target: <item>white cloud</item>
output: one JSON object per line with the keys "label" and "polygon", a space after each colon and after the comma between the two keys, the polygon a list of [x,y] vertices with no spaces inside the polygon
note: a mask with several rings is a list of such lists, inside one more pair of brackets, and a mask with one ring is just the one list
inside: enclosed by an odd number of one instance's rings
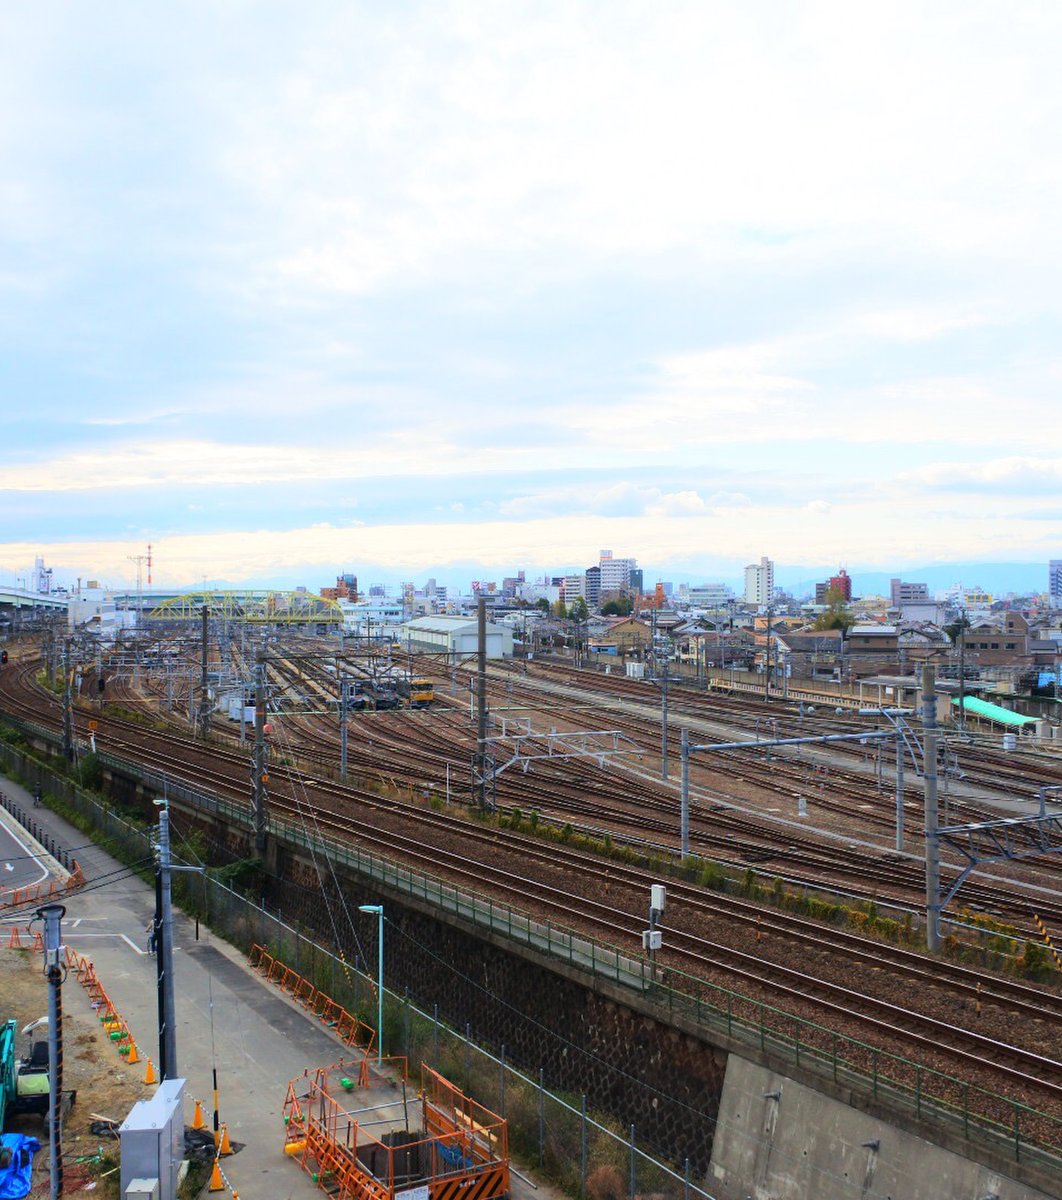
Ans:
{"label": "white cloud", "polygon": [[1043,493],[1055,498],[1062,489],[1062,458],[1040,458],[1024,456],[1014,456],[982,462],[953,462],[935,463],[901,474],[900,481],[920,484],[927,488],[980,493],[987,492],[1004,492],[1014,496]]}

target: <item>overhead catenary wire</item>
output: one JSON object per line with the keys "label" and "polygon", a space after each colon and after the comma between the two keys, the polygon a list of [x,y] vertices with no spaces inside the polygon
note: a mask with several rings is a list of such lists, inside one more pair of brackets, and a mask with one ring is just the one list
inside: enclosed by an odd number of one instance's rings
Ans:
{"label": "overhead catenary wire", "polygon": [[[325,877],[318,860],[319,854],[324,860],[337,898],[359,956],[363,961],[367,961],[354,920],[330,856],[315,847],[315,841],[322,840],[322,833],[301,772],[289,765],[286,769],[298,818],[303,831],[308,833],[307,824],[307,813],[317,838],[307,838],[307,845],[316,875],[321,885],[321,892],[340,961],[349,978],[349,967],[342,949],[342,941],[330,898],[325,883]],[[297,756],[282,724],[278,721],[276,727],[279,735],[278,739],[286,751],[290,752],[290,761],[297,761]]]}
{"label": "overhead catenary wire", "polygon": [[[145,858],[130,866],[124,866],[93,879],[91,883],[83,884],[74,891],[69,893],[60,892],[59,895],[81,896],[132,878],[138,878],[138,871],[152,863],[153,858]],[[4,913],[0,913],[0,924],[12,925],[35,915],[37,910],[45,901],[39,900]]]}

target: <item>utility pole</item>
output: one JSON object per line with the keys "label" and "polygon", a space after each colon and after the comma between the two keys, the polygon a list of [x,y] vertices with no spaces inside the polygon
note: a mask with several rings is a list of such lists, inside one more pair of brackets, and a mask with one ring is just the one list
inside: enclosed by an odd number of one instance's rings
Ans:
{"label": "utility pole", "polygon": [[936,715],[935,668],[931,665],[924,665],[922,676],[922,712],[924,747],[924,818],[926,845],[925,869],[927,918],[927,948],[932,953],[938,953],[941,945],[940,924],[940,853],[938,831],[937,757],[938,747],[938,733]]}
{"label": "utility pole", "polygon": [[773,613],[773,604],[768,602],[767,615],[766,640],[765,669],[765,687],[764,698],[765,702],[769,702],[770,698],[771,654],[771,636]]}
{"label": "utility pole", "polygon": [[681,731],[681,773],[680,810],[680,853],[683,860],[689,856],[689,732],[685,726]]}
{"label": "utility pole", "polygon": [[668,701],[669,663],[670,657],[667,646],[665,645],[662,680],[661,741],[661,778],[666,782],[669,777],[668,750]]}
{"label": "utility pole", "polygon": [[340,692],[339,701],[340,758],[340,778],[344,783],[347,777],[348,761],[348,726],[347,693],[349,682],[348,677],[337,672]]}
{"label": "utility pole", "polygon": [[477,656],[477,733],[478,805],[484,811],[487,807],[487,718],[486,635],[486,608],[485,599],[482,595],[478,598],[477,613],[478,651]]}
{"label": "utility pole", "polygon": [[38,910],[36,915],[45,921],[44,942],[45,957],[44,971],[49,987],[48,1021],[49,1063],[49,1159],[52,1200],[58,1200],[63,1191],[62,1112],[63,1083],[62,1030],[62,1010],[61,995],[63,968],[60,962],[61,947],[61,922],[66,910],[62,904],[49,904]]}
{"label": "utility pole", "polygon": [[964,733],[966,728],[965,717],[965,630],[966,624],[965,607],[960,609],[959,628],[959,727]]}
{"label": "utility pole", "polygon": [[211,705],[208,688],[209,618],[209,607],[204,603],[201,615],[201,666],[200,689],[200,727],[201,735],[205,739],[209,731],[211,709]]}
{"label": "utility pole", "polygon": [[904,839],[904,741],[902,733],[898,733],[896,740],[896,768],[895,772],[896,782],[896,839],[895,846],[896,850],[902,852]]}
{"label": "utility pole", "polygon": [[255,689],[255,741],[252,763],[252,803],[256,849],[260,852],[265,849],[268,826],[268,748],[265,738],[266,726],[266,653],[264,649],[256,653]]}
{"label": "utility pole", "polygon": [[66,761],[74,761],[73,704],[71,685],[70,639],[64,641],[63,666],[64,677],[63,696],[63,753]]}
{"label": "utility pole", "polygon": [[164,798],[160,803],[158,857],[155,916],[159,1025],[159,1066],[161,1079],[165,1080],[177,1078],[175,1004],[173,966],[171,884],[171,855],[168,804]]}

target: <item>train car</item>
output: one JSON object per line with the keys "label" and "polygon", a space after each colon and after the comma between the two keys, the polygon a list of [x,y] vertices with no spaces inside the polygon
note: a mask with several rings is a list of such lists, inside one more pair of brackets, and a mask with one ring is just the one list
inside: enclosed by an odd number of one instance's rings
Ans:
{"label": "train car", "polygon": [[427,678],[413,678],[410,682],[410,708],[425,708],[430,706],[434,700],[433,683]]}

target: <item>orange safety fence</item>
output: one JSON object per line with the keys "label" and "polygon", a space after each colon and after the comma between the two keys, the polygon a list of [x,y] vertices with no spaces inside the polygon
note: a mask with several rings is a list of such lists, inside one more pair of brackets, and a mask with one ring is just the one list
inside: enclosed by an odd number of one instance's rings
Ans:
{"label": "orange safety fence", "polygon": [[5,896],[0,888],[0,910],[20,907],[53,900],[69,894],[84,885],[85,878],[79,864],[75,861],[74,870],[70,873],[65,882],[61,883],[54,879],[48,881],[9,890]]}
{"label": "orange safety fence", "polygon": [[65,951],[67,966],[85,990],[91,1004],[97,1014],[110,1041],[114,1043],[119,1054],[132,1064],[140,1061],[136,1045],[128,1026],[107,994],[92,962],[67,945]]}
{"label": "orange safety fence", "polygon": [[376,1035],[375,1030],[347,1010],[303,976],[270,954],[262,945],[254,944],[249,955],[249,962],[252,968],[282,989],[316,1016],[324,1024],[328,1025],[345,1044],[358,1046],[368,1052],[372,1051]]}
{"label": "orange safety fence", "polygon": [[427,1194],[446,1200],[490,1200],[508,1195],[510,1181],[506,1121],[460,1093],[451,1083],[422,1064],[421,1110],[422,1128],[410,1134],[404,1101],[396,1101],[395,1130],[404,1129],[405,1135],[396,1142],[389,1133],[378,1137],[368,1126],[380,1127],[379,1106],[350,1108],[349,1093],[356,1088],[390,1083],[368,1059],[353,1063],[342,1060],[291,1081],[284,1106],[285,1152],[299,1163],[334,1200],[391,1200],[419,1183]]}

